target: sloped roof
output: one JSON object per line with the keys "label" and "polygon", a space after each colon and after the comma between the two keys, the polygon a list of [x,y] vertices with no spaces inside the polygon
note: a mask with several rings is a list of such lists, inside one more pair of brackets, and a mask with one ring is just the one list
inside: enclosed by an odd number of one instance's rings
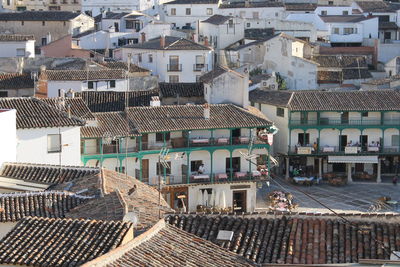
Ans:
{"label": "sloped roof", "polygon": [[269,37],[274,35],[274,28],[264,28],[260,29],[245,29],[245,39],[260,40],[262,40]]}
{"label": "sloped roof", "polygon": [[83,100],[83,99],[78,97],[70,98],[54,97],[56,98],[45,98],[41,99],[41,100],[54,107],[60,109],[68,114],[68,110],[70,110],[72,116],[86,120],[94,120],[95,118],[94,116],[86,104]]}
{"label": "sloped roof", "polygon": [[356,1],[356,3],[362,10],[362,12],[369,13],[389,12],[394,12],[399,9],[400,9],[400,5],[396,4],[396,5],[382,1]]}
{"label": "sloped roof", "polygon": [[165,5],[178,4],[218,4],[218,0],[175,0],[173,1],[172,1],[165,3]]}
{"label": "sloped roof", "polygon": [[169,36],[165,36],[165,43],[164,47],[161,47],[160,37],[152,39],[144,43],[128,45],[124,46],[124,48],[148,49],[151,50],[211,50],[211,48],[205,46],[194,42],[190,40],[183,38]]}
{"label": "sloped roof", "polygon": [[132,223],[117,221],[101,221],[77,219],[62,219],[31,217],[27,217],[20,221],[0,242],[0,264],[12,264],[34,266],[78,266],[84,263],[102,255],[116,248],[128,240],[132,239]]}
{"label": "sloped roof", "polygon": [[188,233],[176,227],[166,224],[162,221],[151,229],[125,245],[87,264],[87,265],[116,266],[155,266],[159,267],[170,266],[207,266],[212,267],[229,266],[248,267],[253,265],[242,257],[232,252],[226,250],[210,242],[197,237],[196,235]]}
{"label": "sloped roof", "polygon": [[216,25],[220,25],[224,23],[233,17],[229,16],[227,16],[216,14],[212,16],[205,20],[201,21],[203,23],[208,23]]}
{"label": "sloped roof", "polygon": [[225,67],[219,66],[221,65],[217,65],[215,66],[214,66],[213,70],[210,71],[204,74],[200,77],[200,81],[206,83],[208,83],[212,81],[216,78],[225,73],[229,71],[229,69]]}
{"label": "sloped roof", "polygon": [[67,182],[79,178],[86,176],[95,174],[100,172],[100,169],[98,168],[75,166],[65,166],[45,164],[19,163],[4,163],[0,170],[0,177],[4,177],[36,182],[48,184],[55,184]]}
{"label": "sloped roof", "polygon": [[284,6],[286,11],[314,11],[317,7],[318,6],[317,4],[307,3],[285,3]]}
{"label": "sloped roof", "polygon": [[[400,240],[400,229],[397,223],[382,221],[364,220],[348,218],[348,222],[338,219],[338,217],[328,218],[320,216],[251,216],[247,217],[237,216],[178,215],[165,218],[167,222],[187,232],[194,234],[198,237],[212,242],[258,264],[314,264],[318,265],[323,264],[354,263],[363,258],[382,259],[389,259],[391,251],[395,251]],[[233,239],[229,241],[216,241],[219,230],[234,231]],[[381,249],[383,243],[386,249]]]}
{"label": "sloped roof", "polygon": [[0,21],[68,21],[73,19],[82,14],[68,11],[24,11],[22,12],[10,12],[0,13]]}
{"label": "sloped roof", "polygon": [[[392,111],[390,110],[396,111],[400,110],[400,92],[395,90],[359,91],[319,91],[315,90],[303,91],[288,91],[287,94],[277,91],[264,91],[257,89],[257,93],[250,92],[250,101],[252,102],[263,103],[280,106],[285,106],[294,111]],[[280,98],[283,93],[284,97]]]}
{"label": "sloped roof", "polygon": [[366,56],[341,55],[317,55],[319,56],[314,56],[313,55],[312,60],[318,63],[321,68],[323,67],[330,68],[334,67],[339,68],[366,68],[368,67],[367,60]]}
{"label": "sloped roof", "polygon": [[15,42],[24,41],[35,40],[34,35],[30,35],[12,34],[0,34],[0,42]]}
{"label": "sloped roof", "polygon": [[324,22],[329,23],[355,23],[370,19],[372,19],[370,17],[366,17],[362,15],[321,15],[319,16]]}
{"label": "sloped roof", "polygon": [[0,90],[3,89],[7,90],[8,89],[33,89],[34,87],[34,81],[29,74],[23,73],[25,74],[15,73],[6,73],[4,74],[0,74]]}
{"label": "sloped roof", "polygon": [[43,101],[39,99],[35,98],[27,97],[16,97],[14,98],[0,98],[0,108],[5,109],[16,109],[17,111],[16,120],[17,124],[17,128],[21,129],[28,128],[62,127],[73,126],[84,126],[84,121],[73,117],[69,118],[68,114],[53,107],[47,104]]}
{"label": "sloped roof", "polygon": [[[112,69],[119,69],[128,70],[128,65],[126,62],[114,61],[107,61],[103,62],[100,62],[99,64],[107,68]],[[140,72],[150,72],[149,70],[145,69],[134,64],[129,64],[129,70],[131,73]]]}
{"label": "sloped roof", "polygon": [[160,132],[164,131],[187,130],[203,129],[222,128],[260,127],[265,127],[272,124],[269,120],[260,117],[252,113],[248,110],[239,107],[232,104],[212,104],[210,107],[210,119],[204,119],[204,106],[200,105],[175,105],[155,107],[136,107],[128,109],[128,117],[139,133]]}
{"label": "sloped roof", "polygon": [[50,191],[48,192],[29,192],[0,194],[0,222],[12,222],[20,220],[27,216],[34,216],[54,218],[64,218],[66,213],[77,206],[88,200],[90,197],[79,196],[73,193],[58,191]]}
{"label": "sloped roof", "polygon": [[160,94],[162,98],[175,97],[179,96],[180,97],[203,97],[204,95],[204,87],[203,83],[166,83],[163,82],[159,83]]}
{"label": "sloped roof", "polygon": [[[127,75],[126,70],[120,69],[101,69],[97,70],[46,70],[41,73],[42,79],[48,80],[59,81],[74,81],[99,80],[126,79]],[[128,78],[132,75],[128,73]]]}
{"label": "sloped roof", "polygon": [[219,7],[220,8],[260,8],[277,7],[281,7],[283,8],[284,6],[282,2],[268,1],[253,1],[255,2],[250,1],[247,3],[244,1],[233,1],[229,2],[222,2]]}
{"label": "sloped roof", "polygon": [[128,95],[128,103],[129,107],[142,106],[149,106],[152,96],[158,96],[159,94],[158,90],[143,90],[141,91],[129,91],[128,93],[124,92],[108,91],[89,91],[77,92],[75,95],[82,98],[91,111],[96,113],[101,112],[109,112],[124,111],[125,109],[126,96]]}

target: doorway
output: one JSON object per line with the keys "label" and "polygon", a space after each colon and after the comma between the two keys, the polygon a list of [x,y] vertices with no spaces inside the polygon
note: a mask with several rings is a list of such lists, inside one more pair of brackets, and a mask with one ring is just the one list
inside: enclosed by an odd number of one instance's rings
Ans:
{"label": "doorway", "polygon": [[247,202],[246,204],[247,192],[246,190],[241,190],[239,191],[233,191],[233,211],[236,212],[246,212]]}
{"label": "doorway", "polygon": [[[232,171],[235,172],[240,172],[240,157],[232,157]],[[230,158],[228,158],[230,157],[226,158],[226,172],[229,173],[230,171]]]}
{"label": "doorway", "polygon": [[368,149],[368,136],[366,135],[360,135],[360,142],[362,150],[363,151],[367,151]]}
{"label": "doorway", "polygon": [[348,142],[347,139],[347,135],[340,135],[339,137],[340,151],[344,151],[345,147],[346,147]]}
{"label": "doorway", "polygon": [[142,159],[142,182],[148,183],[149,181],[149,159]]}
{"label": "doorway", "polygon": [[349,112],[343,112],[341,115],[341,123],[344,124],[348,124],[349,122]]}
{"label": "doorway", "polygon": [[[148,134],[142,134],[142,150],[147,150],[148,148]],[[140,149],[139,146],[140,145],[139,138],[136,138],[136,147]]]}
{"label": "doorway", "polygon": [[299,133],[298,136],[298,143],[302,145],[303,146],[308,145],[310,142],[309,137],[309,133]]}

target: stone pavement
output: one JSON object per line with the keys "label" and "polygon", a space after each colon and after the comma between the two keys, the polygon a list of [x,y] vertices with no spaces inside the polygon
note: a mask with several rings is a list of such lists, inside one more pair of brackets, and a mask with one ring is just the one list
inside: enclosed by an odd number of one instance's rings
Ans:
{"label": "stone pavement", "polygon": [[[328,210],[302,193],[296,190],[296,188],[306,192],[335,211],[346,212],[368,212],[372,204],[374,204],[377,199],[384,196],[391,197],[391,199],[400,202],[400,184],[396,186],[388,183],[381,184],[369,183],[354,183],[339,187],[326,184],[307,186],[295,185],[278,179],[277,182],[286,189],[286,192],[290,192],[294,197],[294,203],[296,203],[300,206],[294,211],[326,212],[330,212]],[[269,187],[265,185],[257,191],[257,210],[262,211],[267,208],[266,195],[273,190],[284,190],[276,183],[272,181]],[[379,210],[381,212],[400,212],[400,203],[399,205],[390,207],[389,209]]]}

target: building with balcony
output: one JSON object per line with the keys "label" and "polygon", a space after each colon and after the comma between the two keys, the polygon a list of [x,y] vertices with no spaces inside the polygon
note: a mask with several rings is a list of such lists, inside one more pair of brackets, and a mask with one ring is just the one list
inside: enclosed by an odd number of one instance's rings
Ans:
{"label": "building with balcony", "polygon": [[[183,209],[179,196],[183,196],[187,210],[195,211],[201,199],[207,199],[212,194],[213,190],[226,205],[238,211],[252,211],[255,207],[255,199],[256,181],[263,179],[258,167],[263,166],[266,170],[269,165],[269,145],[255,137],[260,129],[269,129],[272,123],[253,108],[245,109],[231,104],[158,106],[153,100],[153,106],[145,107],[130,107],[121,112],[112,112],[94,113],[97,119],[97,126],[87,126],[82,128],[82,163],[86,166],[102,166],[106,168],[126,173],[148,184],[157,186],[161,182],[166,201],[171,204],[174,209]],[[160,164],[161,160],[160,152],[167,150],[164,160],[167,165]],[[253,162],[247,161],[245,155],[249,153],[253,155]]]}
{"label": "building with balcony", "polygon": [[286,178],[294,168],[301,168],[307,175],[320,177],[327,173],[343,174],[350,182],[354,180],[367,179],[381,182],[383,177],[389,177],[398,173],[400,165],[400,144],[399,140],[400,132],[400,92],[392,90],[368,91],[300,91],[293,92],[287,91],[264,91],[258,89],[250,92],[250,101],[268,117],[274,121],[280,130],[275,138],[273,150],[274,154],[281,157],[282,165]]}
{"label": "building with balcony", "polygon": [[130,57],[134,64],[145,68],[151,70],[153,75],[158,75],[160,82],[178,83],[181,82],[196,82],[202,74],[212,70],[213,66],[213,49],[208,47],[183,38],[168,36],[160,36],[160,37],[152,39],[140,44],[127,45],[121,48],[115,50],[114,56],[126,62]]}

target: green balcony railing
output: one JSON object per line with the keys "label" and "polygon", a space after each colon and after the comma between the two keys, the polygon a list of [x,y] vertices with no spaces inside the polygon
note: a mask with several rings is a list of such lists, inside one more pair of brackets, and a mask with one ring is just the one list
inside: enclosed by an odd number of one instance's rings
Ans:
{"label": "green balcony railing", "polygon": [[383,119],[385,120],[377,119],[335,119],[321,118],[318,120],[290,120],[290,125],[295,126],[344,126],[348,125],[363,126],[371,126],[392,125],[400,125],[400,119]]}

